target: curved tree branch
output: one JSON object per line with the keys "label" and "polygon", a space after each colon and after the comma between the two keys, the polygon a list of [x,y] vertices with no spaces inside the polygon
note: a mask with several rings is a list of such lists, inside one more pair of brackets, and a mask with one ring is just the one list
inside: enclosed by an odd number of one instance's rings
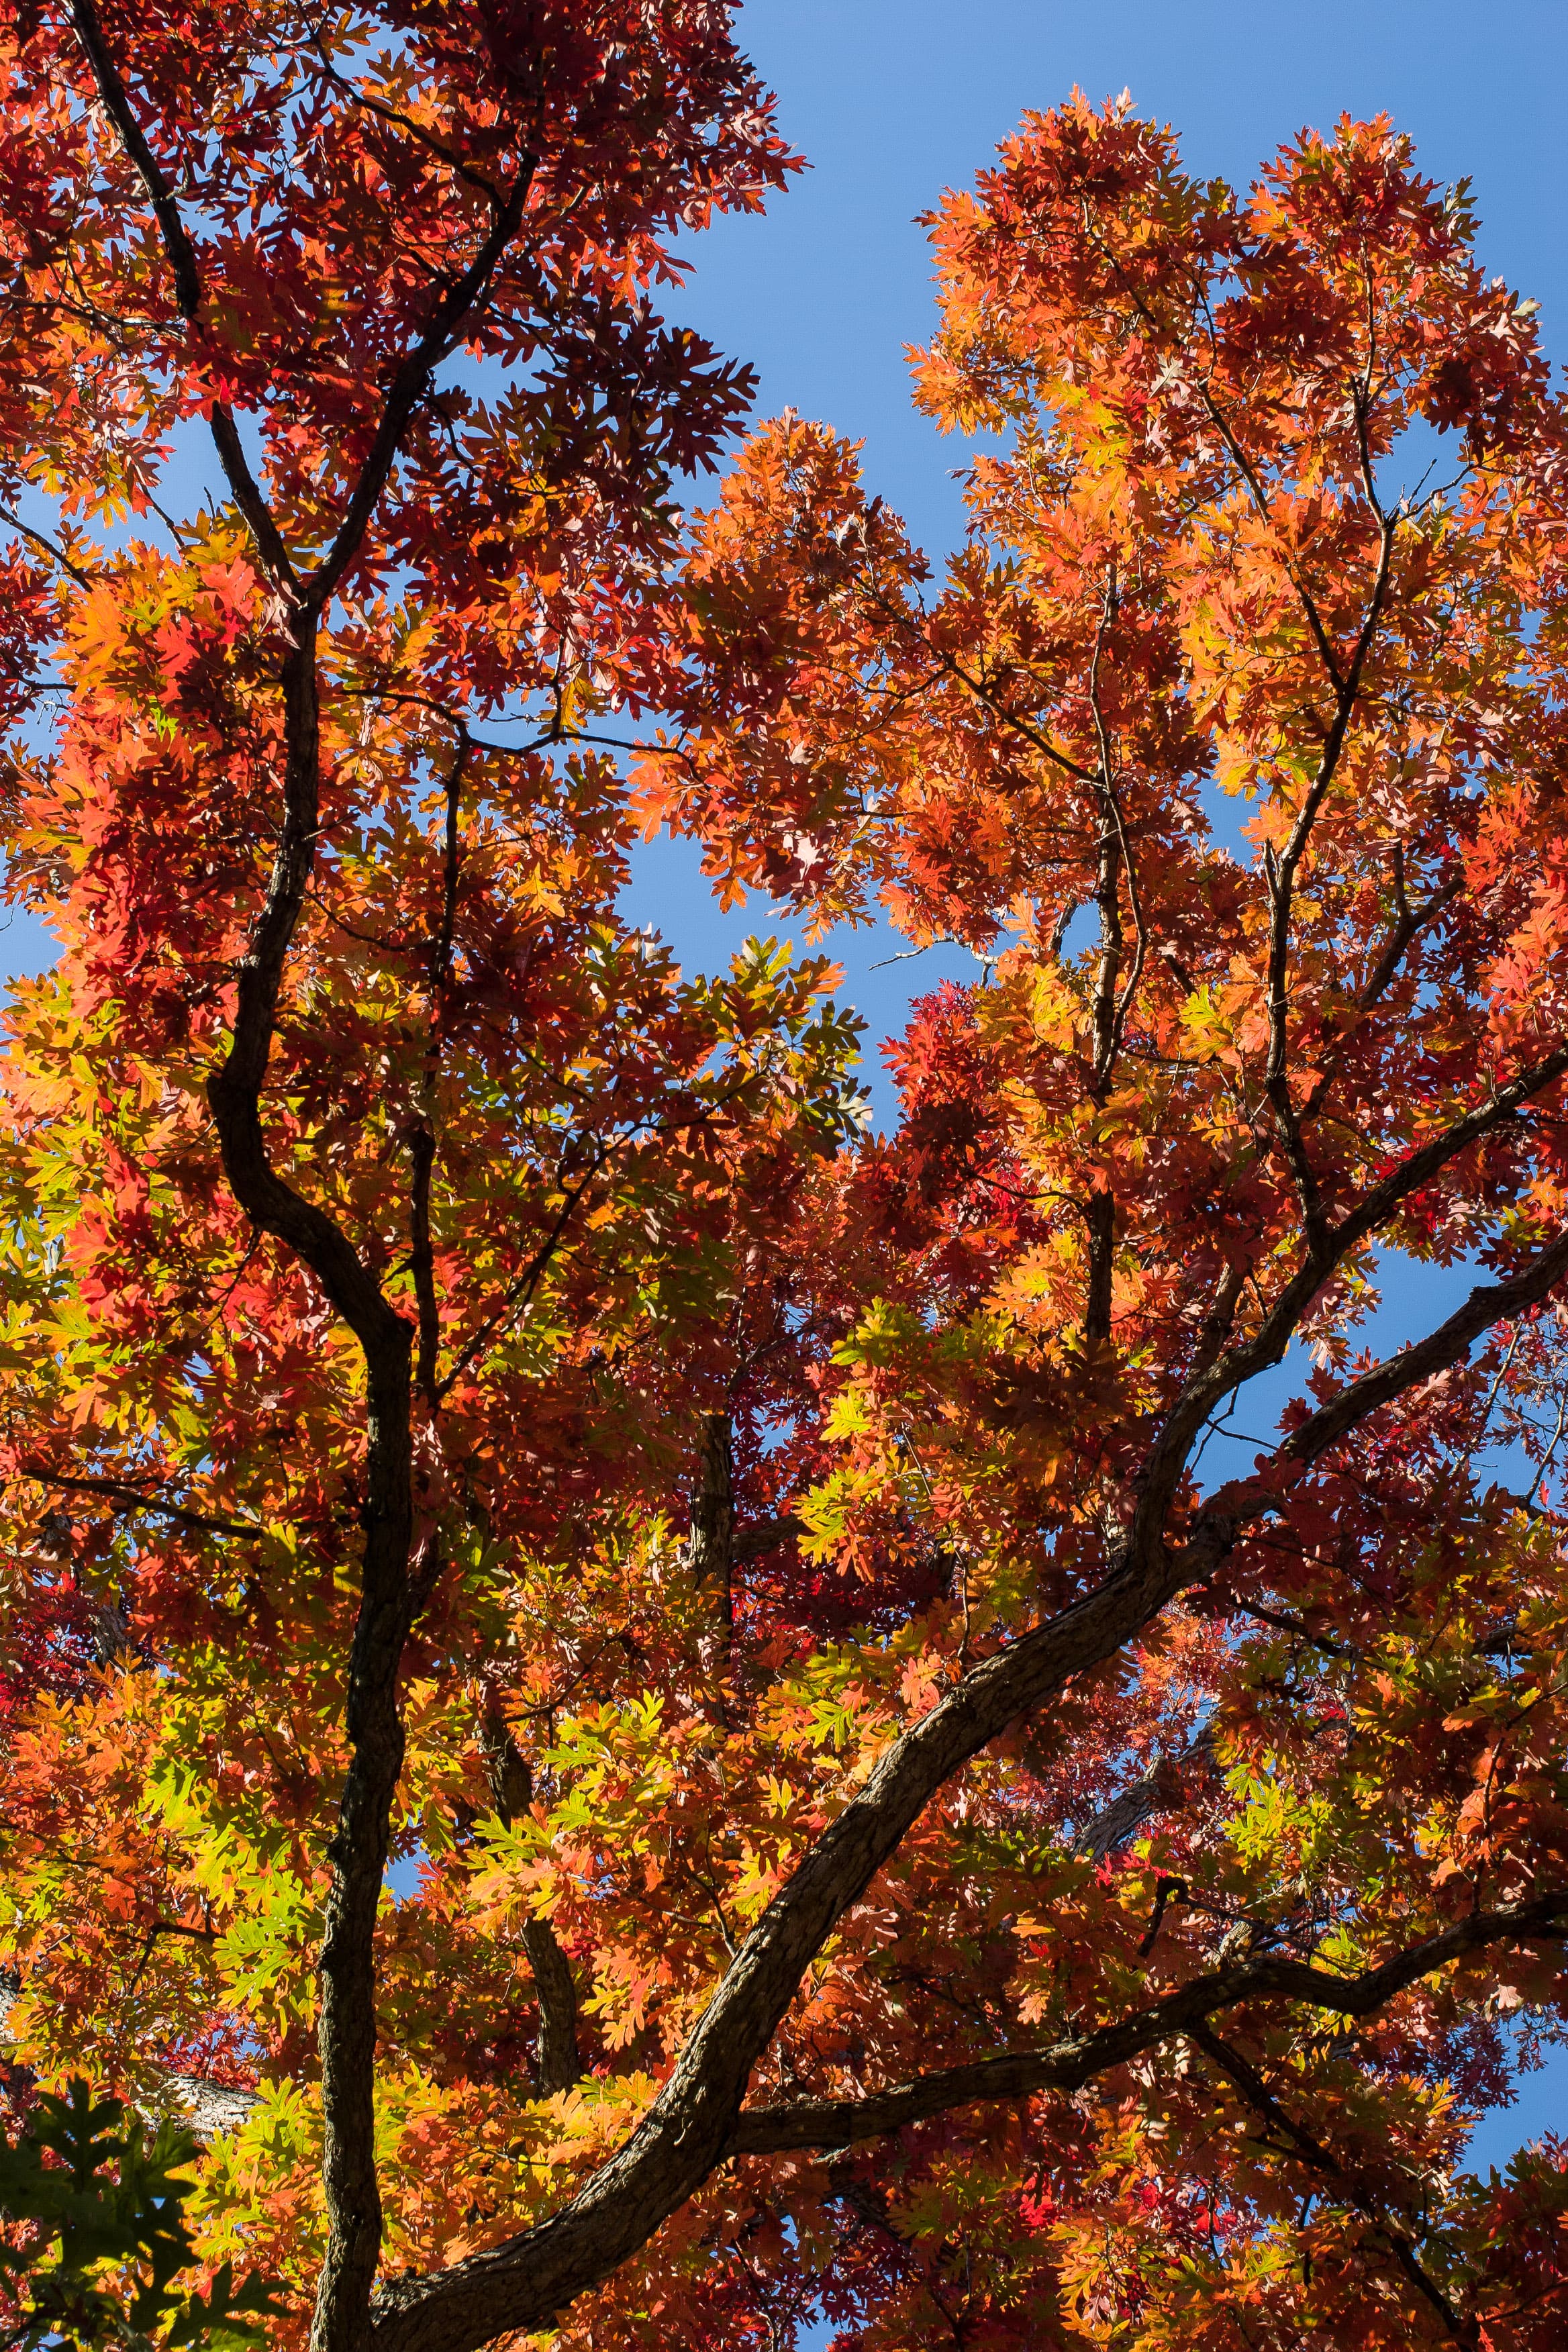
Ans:
{"label": "curved tree branch", "polygon": [[[1398,1207],[1472,1144],[1512,1120],[1521,1108],[1568,1074],[1568,1045],[1561,1045],[1526,1068],[1399,1161],[1349,1213],[1306,1250],[1295,1275],[1283,1286],[1252,1337],[1201,1359],[1166,1415],[1145,1465],[1131,1538],[1134,1547],[1159,1539],[1199,1430],[1226,1394],[1258,1373],[1280,1362],[1310,1305],[1348,1255],[1388,1221]],[[1390,1396],[1426,1373],[1413,1372],[1387,1391]]]}
{"label": "curved tree branch", "polygon": [[24,1465],[23,1475],[46,1488],[88,1495],[114,1504],[118,1512],[159,1517],[195,1532],[253,1538],[265,1532],[260,1522],[232,1520],[204,1514],[170,1499],[148,1494],[129,1481],[108,1477],[68,1474],[34,1465]]}
{"label": "curved tree branch", "polygon": [[[284,971],[314,866],[320,823],[320,691],[316,642],[322,614],[353,560],[396,460],[404,432],[434,373],[483,307],[498,264],[521,224],[534,168],[529,159],[469,265],[446,285],[419,335],[394,372],[373,440],[324,560],[303,583],[246,459],[231,412],[215,402],[211,425],[228,481],[285,607],[289,649],[281,666],[285,743],[282,821],[266,896],[237,970],[237,997],[229,1053],[207,1084],[228,1186],[254,1225],[283,1241],[311,1273],[362,1346],[367,1376],[367,1458],[361,1602],[348,1665],[345,1721],[352,1753],[328,1856],[333,1871],[319,1963],[324,2135],[323,2176],[330,2228],[311,2338],[316,2352],[351,2352],[364,2340],[369,2296],[380,2258],[383,2225],[374,2135],[375,2022],[374,1929],[405,1742],[396,1691],[402,1655],[418,1596],[409,1570],[414,1531],[410,1441],[413,1330],[335,1221],[286,1181],[272,1166],[260,1112]],[[174,195],[133,110],[91,0],[72,0],[72,20],[106,111],[153,204],[182,318],[197,332],[204,294],[195,253]]]}
{"label": "curved tree branch", "polygon": [[1099,2076],[1180,2034],[1194,2034],[1208,2019],[1250,2001],[1286,2001],[1339,2016],[1360,2018],[1373,2013],[1399,1992],[1470,1953],[1502,1942],[1560,1937],[1568,1920],[1568,1887],[1521,1904],[1472,1916],[1352,1978],[1340,1978],[1318,1968],[1275,1959],[1206,1974],[1122,2021],[1032,2052],[1008,2052],[965,2065],[939,2070],[859,2099],[800,2101],[742,2111],[727,2149],[731,2156],[848,2147],[970,2104],[1051,2092],[1071,2094]]}

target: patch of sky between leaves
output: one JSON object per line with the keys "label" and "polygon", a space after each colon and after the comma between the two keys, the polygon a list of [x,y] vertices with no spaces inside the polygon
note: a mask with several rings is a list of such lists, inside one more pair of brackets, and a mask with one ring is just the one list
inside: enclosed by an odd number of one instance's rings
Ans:
{"label": "patch of sky between leaves", "polygon": [[50,970],[59,954],[58,942],[40,918],[24,907],[0,905],[0,980],[10,981],[37,977]]}
{"label": "patch of sky between leaves", "polygon": [[[1559,2042],[1542,2046],[1540,2066],[1516,2075],[1512,2101],[1490,2109],[1480,2119],[1469,2137],[1464,2160],[1467,2168],[1485,2179],[1489,2169],[1504,2170],[1514,2156],[1547,2134],[1568,2135],[1568,2048]],[[1505,2026],[1505,2032],[1517,2047],[1520,2034]]]}
{"label": "patch of sky between leaves", "polygon": [[[1446,1267],[1423,1262],[1394,1247],[1378,1252],[1372,1271],[1379,1302],[1349,1334],[1352,1357],[1365,1354],[1375,1361],[1390,1358],[1436,1327],[1460,1306],[1478,1284],[1495,1278],[1473,1261],[1461,1259]],[[1198,1484],[1209,1495],[1228,1481],[1251,1475],[1258,1456],[1279,1444],[1280,1416],[1291,1400],[1306,1394],[1312,1367],[1309,1350],[1297,1342],[1281,1361],[1241,1386],[1227,1402],[1202,1444]],[[1495,1483],[1517,1494],[1531,1491],[1536,1474],[1521,1446],[1500,1444],[1481,1450],[1474,1458],[1480,1484]]]}
{"label": "patch of sky between leaves", "polygon": [[413,1854],[390,1863],[384,1873],[384,1885],[396,1905],[400,1906],[415,1899],[419,1895],[424,1870],[427,1857],[421,1848]]}
{"label": "patch of sky between leaves", "polygon": [[912,1003],[948,979],[964,984],[980,977],[981,963],[970,951],[944,942],[911,953],[909,940],[884,920],[860,927],[837,924],[817,943],[807,940],[805,920],[755,892],[730,910],[721,908],[712,879],[702,873],[700,844],[663,835],[636,845],[617,910],[630,926],[650,928],[663,939],[685,971],[710,975],[723,972],[749,937],[789,940],[797,957],[824,953],[843,968],[844,981],[834,992],[837,1002],[852,1006],[867,1024],[858,1076],[869,1096],[874,1124],[887,1131],[897,1122],[897,1093],[881,1054],[884,1044],[904,1032]]}

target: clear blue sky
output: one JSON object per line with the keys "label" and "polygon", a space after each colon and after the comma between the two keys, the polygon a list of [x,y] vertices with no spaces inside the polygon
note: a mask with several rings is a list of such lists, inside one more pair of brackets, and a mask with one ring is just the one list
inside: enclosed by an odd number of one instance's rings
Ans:
{"label": "clear blue sky", "polygon": [[1568,90],[1568,7],[1535,0],[1495,0],[1486,7],[1442,0],[746,0],[739,17],[742,44],[779,96],[781,127],[813,166],[763,221],[728,221],[690,247],[699,268],[682,310],[725,348],[760,366],[765,408],[791,405],[864,437],[875,484],[933,550],[951,541],[959,521],[951,449],[908,407],[902,347],[929,334],[932,314],[924,234],[913,221],[948,186],[965,185],[1027,107],[1047,108],[1079,85],[1095,102],[1128,88],[1139,110],[1174,126],[1192,170],[1241,182],[1305,124],[1327,131],[1339,114],[1386,111],[1415,138],[1422,164],[1439,182],[1472,176],[1483,221],[1482,262],[1542,303],[1549,341],[1568,359],[1568,208],[1563,123]]}

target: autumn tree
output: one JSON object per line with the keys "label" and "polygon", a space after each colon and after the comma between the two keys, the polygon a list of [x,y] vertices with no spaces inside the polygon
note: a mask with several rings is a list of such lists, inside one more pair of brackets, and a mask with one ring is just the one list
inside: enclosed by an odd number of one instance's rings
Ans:
{"label": "autumn tree", "polygon": [[[138,8],[10,11],[4,140],[9,339],[0,377],[9,870],[62,952],[14,996],[5,1078],[4,1914],[16,2109],[76,2075],[152,2112],[230,2087],[188,2204],[204,2284],[261,2269],[321,2352],[461,2352],[503,2336],[578,2346],[786,2346],[821,2305],[847,2347],[1547,2347],[1563,2327],[1568,2152],[1551,2140],[1485,2184],[1462,2171],[1465,2131],[1563,1998],[1567,1586],[1555,1472],[1564,1419],[1564,427],[1528,308],[1476,270],[1466,194],[1433,189],[1386,122],[1301,139],[1243,196],[1183,174],[1173,139],[1119,107],[1031,117],[976,190],[933,216],[943,314],[918,392],[942,425],[978,438],[966,545],[936,579],[830,431],[786,416],[752,440],[708,514],[675,503],[742,417],[750,380],[653,312],[679,226],[763,201],[790,163],[717,0],[421,0],[326,16],[274,5]],[[900,1121],[869,1139],[826,962],[763,941],[702,980],[616,911],[639,827],[693,833],[721,896],[759,886],[818,927],[870,914],[976,949],[978,984],[925,998],[893,1053]],[[1384,1360],[1357,1340],[1389,1250],[1458,1274],[1457,1304]],[[1232,1399],[1293,1351],[1301,1394],[1242,1475],[1205,1457]]]}

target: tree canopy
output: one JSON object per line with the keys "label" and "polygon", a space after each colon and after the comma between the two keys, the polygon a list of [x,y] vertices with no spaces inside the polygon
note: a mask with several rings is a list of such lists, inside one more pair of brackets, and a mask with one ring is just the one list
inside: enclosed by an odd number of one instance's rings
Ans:
{"label": "tree canopy", "polygon": [[[1550,2137],[1486,2180],[1464,2169],[1468,2129],[1563,2015],[1568,1906],[1568,1579],[1559,1460],[1568,1420],[1568,420],[1527,304],[1478,269],[1467,191],[1434,187],[1386,120],[1301,136],[1245,193],[1188,176],[1169,131],[1074,94],[930,217],[942,307],[915,396],[968,453],[966,541],[931,565],[829,424],[747,422],[752,376],[658,314],[686,232],[784,189],[795,164],[721,0],[388,0],[326,15],[280,0],[4,9],[0,798],[11,891],[48,920],[59,961],[12,992],[5,1062],[0,1901],[13,2147],[0,2164],[15,2340],[184,2343],[240,2332],[323,2352],[788,2347],[824,2316],[843,2351],[1545,2350],[1568,2323],[1568,2146]],[[900,1114],[873,1131],[825,932],[869,919],[975,950],[976,982],[925,995],[889,1054]],[[725,904],[761,890],[806,940],[759,940],[705,978],[621,911],[639,836],[691,835]],[[1390,1251],[1434,1270],[1431,1317],[1386,1357],[1363,1333]],[[1216,1472],[1234,1401],[1285,1363],[1296,1402]],[[55,2301],[30,2301],[21,2255],[39,2221],[66,2233]],[[195,2110],[205,2146],[130,2122]]]}

